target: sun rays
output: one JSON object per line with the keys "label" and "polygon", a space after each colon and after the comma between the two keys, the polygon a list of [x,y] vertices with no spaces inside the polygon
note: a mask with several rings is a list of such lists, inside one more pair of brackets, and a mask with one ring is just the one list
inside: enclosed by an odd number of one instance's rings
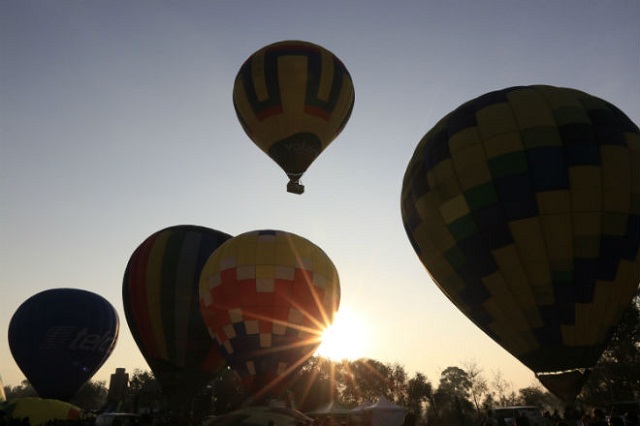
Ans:
{"label": "sun rays", "polygon": [[321,356],[328,358],[335,361],[345,360],[355,360],[359,358],[367,357],[371,336],[366,324],[355,312],[344,308],[337,313],[334,323],[323,331],[322,341],[316,353]]}

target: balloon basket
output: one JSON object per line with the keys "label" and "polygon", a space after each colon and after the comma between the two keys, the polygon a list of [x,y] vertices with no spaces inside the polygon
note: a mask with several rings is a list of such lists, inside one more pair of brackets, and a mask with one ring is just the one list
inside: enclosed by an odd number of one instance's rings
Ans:
{"label": "balloon basket", "polygon": [[304,186],[297,181],[289,181],[287,185],[287,191],[290,193],[297,194],[299,195],[304,193]]}

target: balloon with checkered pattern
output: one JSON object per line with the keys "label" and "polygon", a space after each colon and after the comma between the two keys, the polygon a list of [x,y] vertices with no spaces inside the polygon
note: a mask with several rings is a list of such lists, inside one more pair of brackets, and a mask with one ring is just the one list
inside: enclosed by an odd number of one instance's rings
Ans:
{"label": "balloon with checkered pattern", "polygon": [[220,346],[231,367],[240,375],[248,391],[256,401],[275,396],[287,385],[287,379],[317,350],[323,330],[331,324],[339,303],[340,289],[338,274],[334,265],[324,251],[303,237],[279,230],[259,230],[240,234],[221,245],[207,261],[200,276],[200,305],[203,317],[211,335]]}
{"label": "balloon with checkered pattern", "polygon": [[638,127],[620,110],[608,102],[578,90],[538,85],[508,88],[487,93],[460,106],[437,123],[420,141],[405,172],[401,197],[402,220],[410,242],[436,284],[459,309],[492,338],[533,371],[548,389],[567,401],[573,399],[606,346],[620,318],[638,288],[640,269],[639,253],[640,231],[640,133]]}

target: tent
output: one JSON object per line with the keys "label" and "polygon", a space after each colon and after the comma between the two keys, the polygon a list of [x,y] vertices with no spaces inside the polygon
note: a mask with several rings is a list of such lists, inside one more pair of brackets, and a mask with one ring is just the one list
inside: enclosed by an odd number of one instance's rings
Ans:
{"label": "tent", "polygon": [[362,413],[364,409],[365,408],[373,404],[369,401],[365,401],[359,405],[351,410],[352,413]]}
{"label": "tent", "polygon": [[331,401],[325,405],[318,408],[310,412],[305,413],[310,416],[347,416],[352,414],[352,410],[343,406],[339,404],[334,401]]}
{"label": "tent", "polygon": [[273,421],[276,426],[296,426],[300,423],[310,423],[313,419],[298,411],[284,407],[268,406],[250,406],[238,410],[206,421],[206,426],[220,426],[267,425],[269,421]]}
{"label": "tent", "polygon": [[404,423],[404,419],[407,412],[407,409],[394,404],[383,396],[380,396],[377,402],[363,408],[363,413],[369,413],[371,417],[371,426],[400,426]]}

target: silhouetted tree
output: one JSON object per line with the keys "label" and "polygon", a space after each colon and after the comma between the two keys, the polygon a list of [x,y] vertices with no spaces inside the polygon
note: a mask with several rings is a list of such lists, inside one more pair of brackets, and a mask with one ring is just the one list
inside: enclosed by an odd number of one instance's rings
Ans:
{"label": "silhouetted tree", "polygon": [[448,367],[441,373],[440,382],[438,388],[434,394],[433,403],[433,410],[430,414],[431,423],[445,425],[464,425],[474,423],[477,416],[473,405],[469,400],[470,391],[472,384],[466,372],[460,367]]}
{"label": "silhouetted tree", "polygon": [[517,404],[517,398],[515,392],[511,383],[504,379],[500,370],[497,370],[494,374],[493,379],[491,383],[494,393],[493,397],[494,405],[505,406],[509,406]]}
{"label": "silhouetted tree", "polygon": [[639,398],[640,380],[640,288],[634,298],[625,311],[608,347],[603,354],[578,398],[584,405],[597,406],[603,406],[610,402],[635,399]]}
{"label": "silhouetted tree", "polygon": [[94,412],[99,410],[106,404],[108,390],[105,384],[105,381],[89,381],[79,389],[70,402],[86,411],[90,411]]}
{"label": "silhouetted tree", "polygon": [[470,398],[474,405],[476,410],[479,414],[485,411],[483,408],[486,397],[489,392],[487,381],[482,374],[482,369],[479,368],[475,362],[467,362],[464,366],[464,370],[470,383],[469,392]]}
{"label": "silhouetted tree", "polygon": [[464,399],[468,399],[472,384],[468,374],[466,371],[458,367],[447,367],[441,374],[440,382],[438,390]]}
{"label": "silhouetted tree", "polygon": [[547,409],[560,407],[563,403],[547,391],[540,387],[530,386],[519,390],[519,395],[516,404],[519,405],[529,405]]}
{"label": "silhouetted tree", "polygon": [[422,373],[416,373],[415,376],[409,379],[407,386],[407,401],[406,406],[410,412],[419,418],[423,417],[425,409],[432,397],[433,392],[431,383],[427,379]]}
{"label": "silhouetted tree", "polygon": [[135,369],[132,376],[129,380],[129,388],[130,392],[134,393],[142,391],[146,389],[153,388],[155,389],[159,387],[159,385],[152,372],[139,369]]}
{"label": "silhouetted tree", "polygon": [[127,396],[123,402],[123,408],[125,411],[136,412],[143,409],[148,409],[152,408],[157,409],[165,404],[164,398],[161,393],[161,389],[159,384],[155,378],[152,372],[139,369],[135,369],[129,380]]}
{"label": "silhouetted tree", "polygon": [[211,384],[212,388],[213,405],[215,414],[224,414],[237,409],[241,406],[243,402],[248,396],[237,373],[229,368],[225,368]]}
{"label": "silhouetted tree", "polygon": [[333,362],[326,358],[316,356],[309,359],[297,373],[291,383],[291,388],[297,409],[301,411],[310,411],[333,401],[344,403],[341,399],[340,392],[338,385],[342,379],[341,376],[342,362]]}
{"label": "silhouetted tree", "polygon": [[[87,411],[96,411],[103,407],[106,401],[107,391],[104,381],[90,381],[83,385],[69,402]],[[23,380],[19,386],[4,386],[5,393],[7,400],[9,400],[26,397],[38,397],[38,394],[28,380]]]}
{"label": "silhouetted tree", "polygon": [[408,406],[408,394],[407,389],[408,383],[408,376],[403,366],[398,363],[388,364],[390,368],[389,387],[390,394],[384,395],[395,403],[404,406]]}
{"label": "silhouetted tree", "polygon": [[392,400],[391,392],[391,374],[392,370],[391,366],[375,360],[369,359],[361,359],[341,364],[344,389],[342,393],[343,400],[352,405],[357,405],[365,401],[375,401],[381,394]]}
{"label": "silhouetted tree", "polygon": [[37,397],[38,395],[36,391],[33,387],[28,380],[23,380],[20,385],[14,386],[8,385],[4,386],[5,393],[7,400],[25,397]]}

